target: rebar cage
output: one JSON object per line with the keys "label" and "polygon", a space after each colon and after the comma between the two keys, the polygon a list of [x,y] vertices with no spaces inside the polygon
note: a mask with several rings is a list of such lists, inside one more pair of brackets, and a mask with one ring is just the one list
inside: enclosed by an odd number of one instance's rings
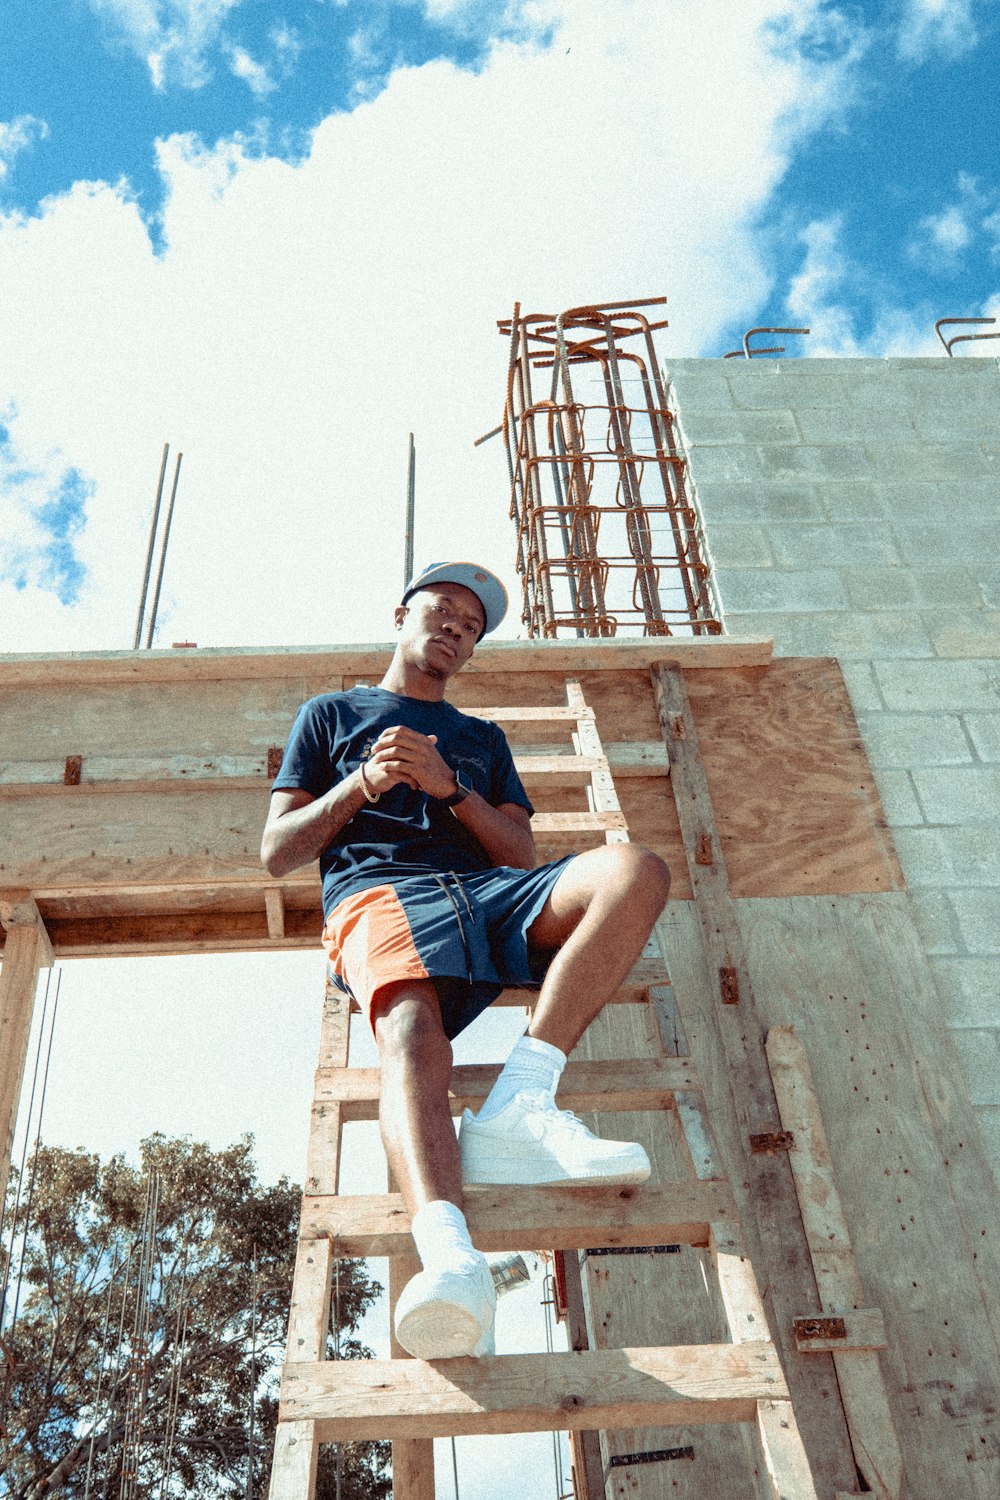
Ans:
{"label": "rebar cage", "polygon": [[[713,596],[699,520],[651,334],[666,322],[650,322],[640,309],[665,302],[665,298],[575,307],[559,314],[522,314],[516,303],[512,318],[497,324],[511,344],[503,424],[511,486],[511,515],[517,531],[517,568],[523,579],[523,619],[530,637],[695,634],[721,634],[720,615]],[[532,389],[532,370],[552,370],[547,397],[536,399]],[[639,351],[621,345],[637,338]]]}

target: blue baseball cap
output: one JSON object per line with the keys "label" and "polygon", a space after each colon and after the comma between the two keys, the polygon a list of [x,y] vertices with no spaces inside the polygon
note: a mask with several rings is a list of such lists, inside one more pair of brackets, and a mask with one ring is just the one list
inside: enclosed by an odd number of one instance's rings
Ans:
{"label": "blue baseball cap", "polygon": [[458,584],[470,590],[482,604],[485,620],[484,635],[496,629],[502,621],[508,608],[508,595],[505,587],[498,577],[480,565],[467,562],[446,562],[429,565],[407,585],[402,597],[403,605],[418,590],[440,583],[449,582]]}

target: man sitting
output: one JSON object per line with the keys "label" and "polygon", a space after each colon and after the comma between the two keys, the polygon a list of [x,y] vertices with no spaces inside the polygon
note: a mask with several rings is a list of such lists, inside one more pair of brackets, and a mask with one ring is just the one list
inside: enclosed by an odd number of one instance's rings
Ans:
{"label": "man sitting", "polygon": [[[394,616],[399,643],[381,684],[313,698],[299,710],[273,790],[260,853],[270,875],[280,877],[319,857],[323,881],[324,939],[333,977],[370,1018],[381,1060],[381,1130],[387,1158],[407,1206],[423,1270],[405,1288],[396,1307],[396,1336],[409,1353],[427,1359],[489,1351],[496,1295],[487,1261],[473,1246],[462,1209],[462,1184],[635,1183],[649,1177],[649,1161],[641,1145],[597,1138],[573,1115],[556,1108],[554,1096],[567,1056],[639,957],[668,895],[669,871],[658,855],[633,844],[607,846],[536,867],[530,802],[518,777],[505,737],[496,725],[460,713],[444,699],[446,685],[507,611],[506,591],[493,573],[472,563],[448,563],[428,568],[408,586]],[[542,986],[531,1019],[477,1116],[465,1111],[457,1141],[448,1104],[453,1039],[508,986]]]}

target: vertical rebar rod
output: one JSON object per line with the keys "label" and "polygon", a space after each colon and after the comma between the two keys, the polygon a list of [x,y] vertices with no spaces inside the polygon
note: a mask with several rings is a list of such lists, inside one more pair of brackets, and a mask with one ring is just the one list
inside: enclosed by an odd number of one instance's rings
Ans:
{"label": "vertical rebar rod", "polygon": [[158,520],[169,449],[169,442],[164,445],[151,523],[137,619],[133,644],[133,650],[138,649],[140,644]]}
{"label": "vertical rebar rod", "polygon": [[105,1311],[100,1347],[97,1388],[95,1394],[92,1413],[87,1466],[85,1479],[84,1500],[89,1500],[93,1470],[99,1406],[103,1387],[113,1295],[114,1282],[118,1266],[118,1251],[116,1246],[113,1253],[112,1266],[108,1281]]}
{"label": "vertical rebar rod", "polygon": [[411,431],[409,436],[407,482],[407,495],[404,546],[403,588],[404,592],[413,577],[415,510],[415,448],[414,435]]}
{"label": "vertical rebar rod", "polygon": [[151,649],[154,636],[162,583],[176,497],[183,453],[179,453],[177,457],[170,498],[163,533],[157,576],[146,641],[146,648]]}

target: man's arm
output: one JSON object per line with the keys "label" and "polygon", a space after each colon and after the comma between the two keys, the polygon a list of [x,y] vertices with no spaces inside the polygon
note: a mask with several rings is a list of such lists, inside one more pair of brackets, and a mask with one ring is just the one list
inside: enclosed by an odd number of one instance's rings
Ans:
{"label": "man's arm", "polygon": [[494,807],[477,793],[473,791],[451,810],[452,814],[479,840],[494,865],[502,865],[525,869],[534,869],[536,854],[528,810],[516,803],[507,803]]}
{"label": "man's arm", "polygon": [[261,860],[270,875],[280,877],[314,861],[366,801],[359,772],[355,771],[318,799],[301,789],[276,790],[272,794],[261,846]]}

